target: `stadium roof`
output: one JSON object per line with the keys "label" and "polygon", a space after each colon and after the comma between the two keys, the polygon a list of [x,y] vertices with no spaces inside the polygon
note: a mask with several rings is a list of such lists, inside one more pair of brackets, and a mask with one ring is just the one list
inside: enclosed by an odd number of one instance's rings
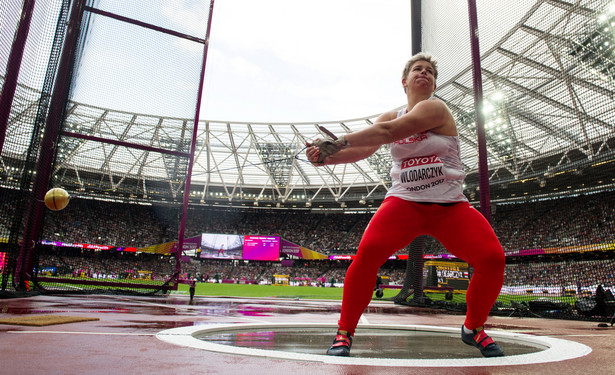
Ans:
{"label": "stadium roof", "polygon": [[[613,107],[615,68],[615,13],[609,1],[539,1],[532,2],[498,39],[482,45],[483,96],[489,170],[493,199],[509,199],[530,194],[550,194],[564,190],[577,191],[613,186],[612,176],[615,141],[615,112]],[[190,197],[197,201],[236,204],[303,207],[312,205],[361,207],[382,199],[389,184],[390,159],[385,146],[368,159],[355,163],[317,168],[306,162],[303,151],[305,142],[320,136],[319,124],[337,134],[358,130],[373,123],[378,114],[360,118],[316,123],[246,123],[201,120],[199,124]],[[187,161],[181,154],[189,151],[193,119],[129,113],[72,102],[68,108],[64,131],[173,151],[177,154],[164,154],[81,138],[64,137],[60,145],[55,173],[56,184],[94,193],[103,191],[128,196],[160,196],[175,200],[182,188]],[[474,201],[478,185],[478,157],[471,65],[459,65],[439,79],[436,95],[448,104],[457,120],[461,143],[462,160],[467,173],[466,193]],[[31,131],[15,120],[20,116],[36,116],[36,106],[25,97],[16,99],[13,121],[6,142],[24,144]],[[10,155],[4,148],[3,163],[10,165],[10,158],[21,158],[26,150],[13,147]],[[498,26],[495,19],[491,25],[483,19],[480,24],[482,36]],[[440,56],[439,61],[454,60],[451,56]]]}

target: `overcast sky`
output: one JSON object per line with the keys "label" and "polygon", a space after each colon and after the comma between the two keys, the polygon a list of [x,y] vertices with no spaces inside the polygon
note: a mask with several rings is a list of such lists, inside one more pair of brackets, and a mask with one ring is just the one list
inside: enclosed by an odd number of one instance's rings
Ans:
{"label": "overcast sky", "polygon": [[[316,122],[345,120],[375,115],[403,105],[405,97],[401,84],[401,73],[405,63],[411,56],[410,0],[215,0],[200,119],[236,122]],[[93,15],[84,48],[80,58],[71,100],[114,110],[174,117],[189,117],[193,114],[203,45],[102,16]],[[205,37],[210,0],[132,0],[128,2],[117,0],[99,0],[98,7],[107,11],[158,25],[201,38]]]}
{"label": "overcast sky", "polygon": [[[403,105],[406,101],[401,84],[401,72],[405,63],[411,56],[410,0],[216,0],[213,13],[201,114],[201,119],[235,122],[315,122],[344,120],[372,116]],[[184,118],[193,116],[202,52],[202,44],[94,14],[91,19],[84,49],[80,54],[71,99],[78,102],[125,112]],[[98,0],[96,6],[103,10],[201,38],[205,37],[210,0]],[[439,61],[440,83],[470,64],[468,42],[468,20],[465,1],[449,0],[444,10],[439,2],[427,2],[422,6],[427,13],[439,15],[444,11],[455,16],[437,17],[427,23],[434,29],[447,35],[446,43],[425,43],[438,48],[430,50]],[[484,51],[486,39],[498,40],[536,0],[519,0],[511,10],[508,3],[483,1],[478,13],[484,31],[488,17],[507,11],[516,15],[496,21],[501,27],[484,32],[481,42]],[[51,18],[46,21],[48,38],[52,38],[57,15],[48,9],[34,16]],[[44,75],[21,73],[20,77],[31,77],[24,82],[31,87],[40,87]],[[36,49],[43,72],[49,47]],[[0,50],[0,65],[4,66],[7,54]],[[437,35],[424,29],[424,36]],[[54,0],[55,7],[59,9],[61,0]]]}
{"label": "overcast sky", "polygon": [[218,120],[264,122],[295,122],[351,119],[380,113],[404,104],[405,98],[401,84],[401,72],[406,61],[411,55],[410,0],[310,0],[300,1],[278,0],[216,0],[214,8],[201,119]]}

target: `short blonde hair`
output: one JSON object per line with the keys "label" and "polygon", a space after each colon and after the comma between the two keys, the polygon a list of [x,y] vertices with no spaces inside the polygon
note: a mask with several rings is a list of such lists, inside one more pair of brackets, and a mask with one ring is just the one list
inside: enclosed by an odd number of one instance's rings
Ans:
{"label": "short blonde hair", "polygon": [[434,77],[436,80],[438,75],[437,62],[430,54],[420,52],[410,58],[406,64],[403,71],[402,78],[403,79],[407,78],[408,73],[414,64],[418,61],[425,61],[431,64],[434,70]]}

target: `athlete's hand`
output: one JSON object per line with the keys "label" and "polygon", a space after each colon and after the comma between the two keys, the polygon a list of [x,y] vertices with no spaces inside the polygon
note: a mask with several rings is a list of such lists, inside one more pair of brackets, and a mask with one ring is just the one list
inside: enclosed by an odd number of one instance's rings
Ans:
{"label": "athlete's hand", "polygon": [[320,166],[324,165],[324,157],[321,162],[320,159],[320,151],[318,147],[312,145],[314,144],[307,142],[306,141],[306,146],[309,146],[306,150],[306,155],[308,160],[315,166]]}
{"label": "athlete's hand", "polygon": [[323,126],[319,126],[319,129],[326,135],[324,138],[320,138],[311,143],[305,143],[309,148],[306,152],[308,159],[314,166],[323,165],[326,158],[336,153],[345,148],[350,146],[349,142],[345,138],[344,136],[337,137]]}

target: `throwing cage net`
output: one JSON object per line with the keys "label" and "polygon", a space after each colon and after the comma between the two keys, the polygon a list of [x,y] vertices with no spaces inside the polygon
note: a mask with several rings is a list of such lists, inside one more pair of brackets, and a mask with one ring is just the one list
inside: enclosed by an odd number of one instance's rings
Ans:
{"label": "throwing cage net", "polygon": [[[174,289],[183,278],[179,248],[185,210],[184,193],[190,182],[191,143],[199,110],[211,6],[206,1],[194,2],[191,7],[165,1],[142,1],[82,0],[66,1],[48,1],[1,4],[3,27],[16,33],[13,43],[3,39],[10,34],[2,32],[3,41],[1,54],[4,76],[2,112],[6,119],[2,151],[2,207],[0,233],[3,242],[2,261],[2,290],[89,291],[99,290],[144,293]],[[70,202],[64,210],[51,213],[43,204],[44,193],[54,187],[60,187],[70,192]],[[144,211],[122,204],[128,201],[143,203],[148,209]],[[153,196],[163,203],[154,209],[143,200]],[[165,121],[140,113],[164,113]],[[9,90],[13,91],[14,98],[6,98]]]}
{"label": "throwing cage net", "polygon": [[[173,288],[187,276],[239,281],[238,272],[252,282],[278,275],[342,286],[345,261],[292,261],[257,264],[193,258],[191,263],[180,262],[194,253],[175,251],[185,234],[218,233],[276,234],[300,246],[330,255],[353,256],[368,220],[386,192],[391,159],[382,149],[365,161],[322,172],[294,157],[305,143],[302,134],[318,134],[317,124],[252,124],[203,121],[197,142],[193,137],[204,58],[205,32],[210,16],[203,0],[192,10],[167,1],[99,1],[39,0],[34,7],[9,1],[0,4],[1,39],[0,164],[0,265],[3,291],[92,292],[148,293]],[[474,206],[488,217],[505,251],[507,263],[504,285],[493,314],[610,320],[615,312],[614,286],[615,144],[613,126],[615,11],[611,1],[563,1],[529,0],[506,4],[502,2],[441,0],[437,2],[412,1],[421,50],[433,54],[440,68],[435,95],[447,103],[457,122],[466,177],[464,192]],[[382,288],[401,288],[395,302],[463,310],[472,267],[451,256],[435,239],[425,236],[401,251],[381,269]],[[50,212],[42,204],[43,194],[52,186],[67,189],[72,198],[65,210]],[[373,123],[374,117],[324,124],[336,134],[355,130]],[[192,147],[199,153],[195,174],[201,179],[197,187],[189,190]],[[191,214],[186,216],[188,190]]]}
{"label": "throwing cage net", "polygon": [[[615,211],[614,184],[615,173],[613,118],[615,7],[611,1],[580,1],[576,2],[524,1],[513,5],[479,0],[466,3],[457,1],[421,2],[422,50],[432,54],[438,62],[439,74],[436,95],[448,104],[458,124],[462,157],[467,173],[465,194],[491,222],[505,250],[507,263],[504,286],[493,311],[510,315],[589,318],[603,319],[612,317],[615,312],[615,300],[612,293],[615,283],[613,219]],[[406,281],[413,276],[424,278],[426,291],[430,285],[451,290],[446,300],[433,293],[426,294],[450,307],[463,307],[465,301],[463,288],[450,288],[450,281],[471,278],[471,270],[464,264],[448,259],[450,255],[433,238],[425,238],[424,254],[441,254],[434,257],[441,263],[418,267],[408,273]],[[481,170],[477,151],[484,138],[486,170]],[[471,2],[476,4],[476,18],[472,24]],[[481,82],[477,82],[475,73],[479,67]],[[472,51],[473,42],[481,49]],[[404,302],[412,301],[404,294]]]}

